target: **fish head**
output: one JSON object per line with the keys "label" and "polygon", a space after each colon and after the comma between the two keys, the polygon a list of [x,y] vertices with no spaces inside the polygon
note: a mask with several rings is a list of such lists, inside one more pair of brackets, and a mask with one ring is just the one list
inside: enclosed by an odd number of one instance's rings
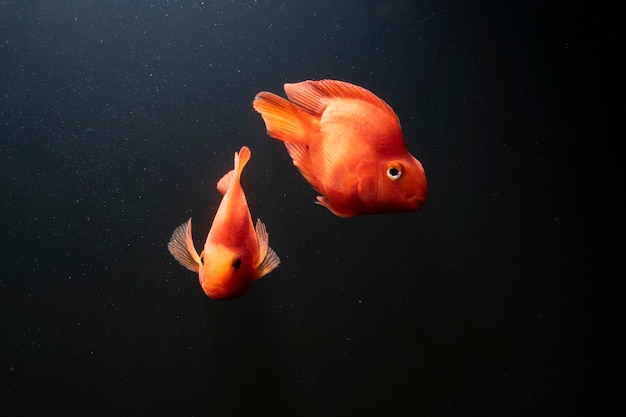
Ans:
{"label": "fish head", "polygon": [[203,252],[202,263],[199,273],[199,280],[205,294],[211,298],[216,299],[227,299],[239,297],[249,289],[254,279],[250,261],[243,258],[240,253],[225,246],[221,245],[217,245]]}
{"label": "fish head", "polygon": [[424,169],[422,165],[417,159],[407,152],[404,156],[371,163],[364,162],[360,164],[357,170],[359,198],[367,208],[369,213],[387,213],[417,211],[421,209],[425,202],[427,194],[427,183]]}

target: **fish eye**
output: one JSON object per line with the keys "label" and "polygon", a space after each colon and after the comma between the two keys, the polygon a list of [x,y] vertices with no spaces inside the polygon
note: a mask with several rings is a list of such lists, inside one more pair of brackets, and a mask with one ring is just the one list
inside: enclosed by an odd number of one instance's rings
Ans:
{"label": "fish eye", "polygon": [[399,164],[394,164],[396,163],[389,165],[387,168],[387,176],[390,180],[395,181],[401,178],[402,176],[402,166]]}
{"label": "fish eye", "polygon": [[240,256],[237,256],[233,261],[231,265],[234,269],[236,271],[238,271],[242,264],[242,260]]}

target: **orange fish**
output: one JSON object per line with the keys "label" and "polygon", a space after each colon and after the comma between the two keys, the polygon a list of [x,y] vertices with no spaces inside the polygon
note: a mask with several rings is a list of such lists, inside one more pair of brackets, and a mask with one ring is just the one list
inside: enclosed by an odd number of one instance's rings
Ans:
{"label": "orange fish", "polygon": [[214,299],[227,299],[236,298],[244,294],[255,280],[269,273],[279,265],[280,260],[276,253],[269,247],[269,238],[264,224],[257,218],[256,229],[253,225],[246,198],[240,183],[241,172],[252,155],[249,148],[244,146],[234,157],[234,168],[218,182],[217,187],[223,196],[210,230],[202,253],[199,256],[193,244],[191,228],[191,218],[174,231],[168,245],[169,251],[180,264],[190,270],[199,273],[199,281],[206,295]]}
{"label": "orange fish", "polygon": [[253,102],[254,109],[262,115],[269,135],[284,142],[294,164],[309,183],[322,195],[317,197],[317,202],[339,217],[349,217],[367,214],[402,212],[420,210],[426,200],[427,182],[422,164],[408,152],[397,116],[389,105],[368,90],[346,82],[331,80],[307,81],[283,85],[289,101],[270,92],[260,92]]}

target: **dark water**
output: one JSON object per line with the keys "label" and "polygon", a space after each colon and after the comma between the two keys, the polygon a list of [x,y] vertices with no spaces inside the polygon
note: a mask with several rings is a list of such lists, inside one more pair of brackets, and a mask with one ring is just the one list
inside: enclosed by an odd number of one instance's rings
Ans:
{"label": "dark water", "polygon": [[[609,136],[602,99],[613,64],[601,54],[616,44],[616,25],[599,23],[614,11],[545,2],[379,1],[303,1],[243,0],[167,1],[0,1],[0,239],[3,269],[0,281],[0,404],[3,415],[253,416],[448,415],[548,416],[605,413],[625,389],[616,340],[625,323],[617,318],[616,273],[609,273],[603,190],[597,186],[610,168],[603,143]],[[386,100],[398,112],[410,151],[424,164],[429,182],[429,199],[422,212],[340,219],[312,203],[316,194],[298,174],[280,143],[266,136],[263,122],[250,103],[261,89],[282,93],[282,83],[322,78],[339,79],[362,85]],[[238,300],[222,302],[207,299],[193,274],[178,265],[165,248],[173,228],[193,216],[196,245],[201,246],[220,199],[214,183],[232,167],[232,154],[244,144],[252,149],[252,159],[242,177],[253,217],[262,217],[282,264]]]}

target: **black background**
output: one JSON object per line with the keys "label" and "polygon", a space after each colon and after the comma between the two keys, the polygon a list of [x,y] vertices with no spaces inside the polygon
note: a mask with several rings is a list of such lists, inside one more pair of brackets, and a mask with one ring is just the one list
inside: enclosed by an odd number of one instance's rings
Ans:
{"label": "black background", "polygon": [[[0,1],[0,211],[2,271],[0,282],[0,405],[7,415],[345,416],[350,415],[490,415],[509,416],[600,415],[615,407],[625,387],[617,340],[624,327],[617,314],[617,273],[607,267],[616,254],[610,235],[621,230],[614,220],[618,163],[610,125],[621,83],[613,82],[618,59],[616,11],[596,5],[486,1],[299,1],[247,0],[163,1]],[[366,87],[388,102],[399,115],[410,151],[425,165],[430,196],[422,212],[340,219],[313,203],[316,192],[298,175],[281,143],[266,136],[263,121],[250,105],[256,92],[267,90],[282,94],[282,83],[324,78],[340,79]],[[165,248],[173,228],[193,216],[196,246],[202,245],[220,199],[214,183],[232,167],[232,155],[244,144],[253,153],[242,179],[253,217],[262,217],[282,264],[240,299],[224,302],[207,299],[193,274],[178,265]]]}

